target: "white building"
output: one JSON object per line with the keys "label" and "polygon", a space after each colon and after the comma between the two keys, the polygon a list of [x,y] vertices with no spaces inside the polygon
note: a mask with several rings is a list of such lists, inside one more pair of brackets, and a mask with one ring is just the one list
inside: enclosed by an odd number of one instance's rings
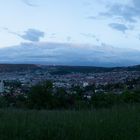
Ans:
{"label": "white building", "polygon": [[87,82],[83,82],[83,87],[85,87],[89,85],[89,83]]}

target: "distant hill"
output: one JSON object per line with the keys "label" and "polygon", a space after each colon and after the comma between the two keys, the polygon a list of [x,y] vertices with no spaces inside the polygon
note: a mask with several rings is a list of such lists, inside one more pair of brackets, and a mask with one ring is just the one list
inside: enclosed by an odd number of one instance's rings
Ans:
{"label": "distant hill", "polygon": [[138,66],[121,67],[110,67],[112,68],[104,67],[96,67],[90,66],[92,67],[88,66],[43,66],[43,69],[47,69],[48,70],[53,74],[62,74],[77,73],[90,73],[94,72],[97,73],[106,72],[125,71],[140,71],[140,65],[136,65]]}
{"label": "distant hill", "polygon": [[132,71],[133,70],[140,71],[140,65],[135,65],[137,66],[132,66],[125,68],[128,70]]}
{"label": "distant hill", "polygon": [[36,65],[30,64],[0,64],[0,72],[9,72],[18,71],[22,71],[35,70],[39,69],[40,68]]}
{"label": "distant hill", "polygon": [[101,67],[85,66],[51,66],[43,65],[27,64],[0,64],[0,72],[6,72],[23,71],[30,71],[28,70],[32,71],[37,70],[48,71],[52,74],[60,74],[64,75],[62,74],[78,73],[94,73],[92,72],[99,73],[104,72],[121,71],[140,71],[140,65],[125,67]]}

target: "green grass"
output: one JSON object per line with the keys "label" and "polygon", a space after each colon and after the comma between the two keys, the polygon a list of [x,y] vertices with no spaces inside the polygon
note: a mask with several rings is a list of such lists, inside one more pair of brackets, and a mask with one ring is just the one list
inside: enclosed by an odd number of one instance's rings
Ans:
{"label": "green grass", "polygon": [[102,109],[91,111],[29,111],[19,110],[5,109],[0,110],[0,140],[140,140],[140,109],[139,105],[132,106],[118,107],[114,107],[111,109]]}

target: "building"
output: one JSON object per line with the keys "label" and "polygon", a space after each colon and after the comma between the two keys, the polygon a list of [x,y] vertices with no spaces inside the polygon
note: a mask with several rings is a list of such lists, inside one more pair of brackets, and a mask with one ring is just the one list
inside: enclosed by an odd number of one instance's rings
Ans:
{"label": "building", "polygon": [[87,82],[83,82],[83,87],[85,87],[89,85],[89,83]]}
{"label": "building", "polygon": [[3,93],[4,91],[4,83],[2,79],[0,82],[0,93]]}

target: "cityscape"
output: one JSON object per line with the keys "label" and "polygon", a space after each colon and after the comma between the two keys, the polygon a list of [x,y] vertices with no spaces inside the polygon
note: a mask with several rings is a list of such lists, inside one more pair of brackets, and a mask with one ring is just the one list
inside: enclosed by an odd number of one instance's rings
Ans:
{"label": "cityscape", "polygon": [[[85,92],[83,96],[84,96],[88,95],[89,99],[94,93],[105,93],[112,92],[115,94],[120,94],[124,92],[124,90],[134,90],[139,89],[140,71],[138,70],[132,70],[130,71],[125,69],[119,70],[117,68],[109,72],[103,71],[105,72],[79,72],[81,71],[74,72],[72,68],[70,73],[66,73],[62,70],[61,74],[57,71],[59,71],[59,67],[55,66],[32,65],[34,66],[34,68],[26,69],[27,66],[29,67],[31,65],[28,65],[23,66],[25,69],[20,71],[15,69],[14,71],[10,69],[10,64],[9,67],[9,72],[0,72],[0,91],[1,95],[8,94],[10,94],[12,89],[12,93],[16,95],[19,94],[26,94],[31,87],[44,82],[46,81],[50,81],[53,83],[53,87],[56,88],[61,88],[66,89],[67,93],[71,94],[73,87],[79,86],[80,88],[93,87],[94,87],[94,90],[90,90]],[[112,89],[106,89],[105,87],[109,86],[108,85],[118,85],[118,87],[116,86],[116,88]],[[18,88],[14,88],[14,92],[13,89],[14,83],[20,86]],[[18,64],[13,67],[18,67]],[[137,83],[133,81],[138,81]]]}

